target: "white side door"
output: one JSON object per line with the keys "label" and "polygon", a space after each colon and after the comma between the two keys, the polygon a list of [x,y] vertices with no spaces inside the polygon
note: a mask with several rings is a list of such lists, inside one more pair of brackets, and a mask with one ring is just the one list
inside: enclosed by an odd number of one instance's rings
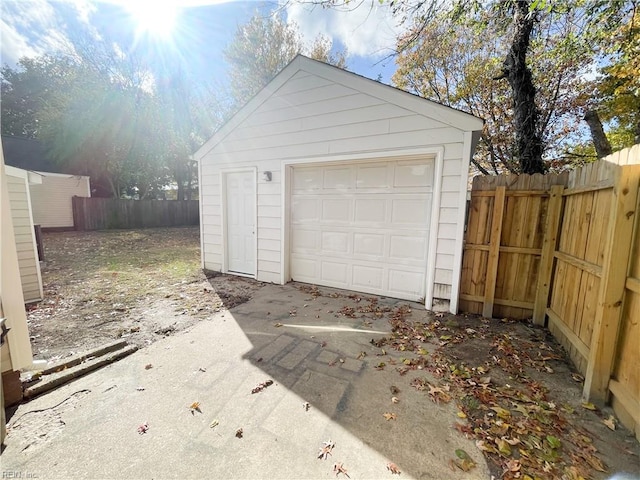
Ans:
{"label": "white side door", "polygon": [[250,171],[232,172],[225,173],[226,196],[225,200],[226,226],[226,240],[227,272],[236,273],[247,275],[256,275],[256,190],[255,173]]}

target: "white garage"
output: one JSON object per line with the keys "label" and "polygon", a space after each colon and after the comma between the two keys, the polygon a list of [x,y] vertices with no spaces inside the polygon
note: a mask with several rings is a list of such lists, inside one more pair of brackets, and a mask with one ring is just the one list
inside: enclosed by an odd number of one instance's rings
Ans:
{"label": "white garage", "polygon": [[298,56],[194,154],[199,163],[202,258],[203,268],[283,284],[291,280],[423,302],[427,308],[456,310],[460,272],[469,162],[483,124],[480,119],[334,67]]}

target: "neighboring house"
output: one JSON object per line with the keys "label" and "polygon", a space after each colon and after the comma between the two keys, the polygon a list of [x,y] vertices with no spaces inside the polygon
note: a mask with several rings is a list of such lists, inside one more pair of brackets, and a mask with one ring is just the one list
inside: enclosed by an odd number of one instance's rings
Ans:
{"label": "neighboring house", "polygon": [[72,203],[72,196],[91,197],[89,177],[67,174],[46,172],[54,164],[48,157],[46,150],[38,140],[7,135],[2,135],[2,143],[6,164],[14,167],[36,172],[42,176],[42,183],[31,188],[31,195],[34,223],[45,229],[74,229]]}
{"label": "neighboring house", "polygon": [[[0,395],[2,406],[12,404],[22,399],[22,389],[20,379],[20,369],[32,366],[33,362],[20,276],[18,254],[15,238],[9,196],[9,190],[2,151],[0,147],[0,321],[9,331],[0,350],[0,363],[2,374],[2,381],[0,391]],[[0,420],[0,438],[4,440],[5,427],[4,408],[0,408],[2,414]]]}
{"label": "neighboring house", "polygon": [[85,176],[45,172],[38,172],[42,177],[42,183],[33,187],[31,193],[34,223],[45,229],[74,229],[72,200],[73,196],[86,197],[91,197],[90,178]]}
{"label": "neighboring house", "polygon": [[28,303],[43,300],[43,288],[32,211],[30,188],[42,183],[42,176],[36,173],[5,165],[6,178],[17,253],[24,301]]}
{"label": "neighboring house", "polygon": [[281,284],[292,280],[423,302],[429,308],[457,310],[469,163],[484,123],[481,119],[329,65],[299,55],[202,146],[194,156],[199,163],[202,264],[204,268]]}

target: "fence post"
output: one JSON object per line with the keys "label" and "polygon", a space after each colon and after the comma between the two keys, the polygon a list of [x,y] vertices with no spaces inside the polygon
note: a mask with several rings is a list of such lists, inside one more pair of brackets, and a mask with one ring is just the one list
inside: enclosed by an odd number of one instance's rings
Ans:
{"label": "fence post", "polygon": [[614,364],[618,335],[622,312],[623,300],[632,240],[637,204],[638,191],[640,187],[640,165],[635,166],[620,166],[616,170],[610,218],[610,227],[604,254],[604,260],[592,337],[583,391],[583,398],[603,406],[607,402],[609,393],[608,386]]}
{"label": "fence post", "polygon": [[534,305],[533,318],[534,325],[544,326],[545,322],[545,313],[548,301],[550,286],[552,277],[554,253],[556,248],[561,219],[564,186],[560,185],[554,185],[551,189],[547,211],[547,215],[544,238],[542,246],[538,280]]}
{"label": "fence post", "polygon": [[500,245],[506,194],[506,186],[498,186],[495,192],[493,210],[490,238],[489,254],[487,264],[487,269],[483,310],[483,317],[488,318],[492,318],[494,304]]}
{"label": "fence post", "polygon": [[75,230],[80,231],[85,230],[85,225],[84,218],[85,220],[84,211],[84,205],[82,202],[82,198],[74,195],[71,199],[72,203],[72,213],[74,225]]}

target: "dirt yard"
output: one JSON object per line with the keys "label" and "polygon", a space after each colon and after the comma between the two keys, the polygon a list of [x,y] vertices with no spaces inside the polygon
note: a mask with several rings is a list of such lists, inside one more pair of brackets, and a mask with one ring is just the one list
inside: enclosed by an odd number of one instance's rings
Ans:
{"label": "dirt yard", "polygon": [[260,288],[261,283],[237,277],[204,275],[200,267],[199,227],[184,227],[118,231],[44,233],[45,263],[42,270],[45,297],[43,301],[28,308],[28,322],[35,359],[56,360],[120,338],[142,347],[161,337],[186,328],[222,308],[230,308],[248,300],[254,291]]}

